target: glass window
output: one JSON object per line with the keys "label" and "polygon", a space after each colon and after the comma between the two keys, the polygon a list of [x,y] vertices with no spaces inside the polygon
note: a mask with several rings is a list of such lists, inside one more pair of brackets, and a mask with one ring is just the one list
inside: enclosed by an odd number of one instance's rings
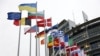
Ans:
{"label": "glass window", "polygon": [[88,30],[89,37],[92,37],[98,35],[96,34],[100,34],[100,26],[98,26],[94,28]]}

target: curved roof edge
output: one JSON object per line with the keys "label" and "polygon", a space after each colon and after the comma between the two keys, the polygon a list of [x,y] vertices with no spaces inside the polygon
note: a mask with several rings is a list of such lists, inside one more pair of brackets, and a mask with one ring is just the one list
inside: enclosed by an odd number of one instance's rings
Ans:
{"label": "curved roof edge", "polygon": [[100,17],[96,18],[92,20],[86,22],[77,26],[70,30],[65,33],[69,33],[68,34],[70,33],[77,29],[78,29],[89,24],[97,21],[100,20]]}

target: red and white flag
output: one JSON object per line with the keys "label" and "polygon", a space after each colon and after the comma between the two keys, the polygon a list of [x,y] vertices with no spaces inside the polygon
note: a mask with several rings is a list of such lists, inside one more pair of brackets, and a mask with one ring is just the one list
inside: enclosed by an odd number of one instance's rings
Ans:
{"label": "red and white flag", "polygon": [[45,19],[37,20],[37,26],[39,27],[43,27],[48,26],[48,27],[52,26],[52,22],[51,18],[47,18],[49,19]]}

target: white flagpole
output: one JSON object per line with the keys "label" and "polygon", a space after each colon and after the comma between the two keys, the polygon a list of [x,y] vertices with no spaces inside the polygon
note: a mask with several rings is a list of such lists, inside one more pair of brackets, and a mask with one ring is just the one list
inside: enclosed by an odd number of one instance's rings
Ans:
{"label": "white flagpole", "polygon": [[46,35],[45,28],[44,26],[44,30],[45,38],[45,56],[47,56],[47,42],[46,44],[47,40],[47,36]]}
{"label": "white flagpole", "polygon": [[[37,33],[38,33],[36,30],[36,56],[40,56],[40,41],[39,43],[40,39],[37,37]],[[36,9],[36,26],[37,24],[37,7]],[[37,6],[37,1],[36,4]],[[37,28],[37,30],[38,30],[38,29]]]}
{"label": "white flagpole", "polygon": [[[59,42],[59,50],[56,53],[55,50],[54,50],[54,56],[57,56],[57,54],[60,54],[60,42]],[[58,30],[58,26],[57,26],[57,33],[59,30]],[[57,23],[58,24],[58,23]],[[58,38],[58,37],[57,38]],[[53,45],[54,46],[54,45]],[[54,49],[54,48],[53,49]]]}
{"label": "white flagpole", "polygon": [[[32,35],[31,37],[31,31],[30,33],[30,47],[29,56],[31,56],[31,41],[32,37],[31,39]],[[30,27],[31,29],[31,24]]]}
{"label": "white flagpole", "polygon": [[52,37],[52,42],[53,46],[52,47],[53,51],[52,55],[53,53],[53,56],[54,56],[55,52],[54,47],[54,37]]}
{"label": "white flagpole", "polygon": [[[54,36],[52,41],[53,41],[53,47],[52,48],[53,48],[53,56],[57,56],[57,54],[59,54],[60,53],[60,46],[59,46],[59,50],[57,51],[54,50],[54,48],[55,46],[54,46]],[[56,32],[58,32],[58,28],[57,28],[57,31]],[[60,45],[60,42],[59,42]],[[58,27],[58,26],[57,26]],[[57,37],[58,38],[58,37]]]}
{"label": "white flagpole", "polygon": [[57,56],[55,55],[54,44],[54,37],[52,35],[52,42],[53,46],[52,47],[53,51],[52,52],[52,56]]}
{"label": "white flagpole", "polygon": [[[21,20],[19,23],[19,36],[18,43],[18,47],[17,56],[21,55],[20,54],[20,45],[21,33]],[[22,17],[22,10],[21,12],[21,19]]]}
{"label": "white flagpole", "polygon": [[[20,26],[19,26],[19,39],[18,39],[18,50],[17,50],[17,56],[19,56],[20,53],[20,39],[21,39],[21,24],[20,24]],[[21,22],[20,22],[21,23]]]}
{"label": "white flagpole", "polygon": [[[47,43],[47,38],[46,29],[47,23],[47,19],[46,22],[43,23],[45,24],[44,28],[45,40],[45,56],[50,56],[48,54]],[[45,10],[44,12],[44,20],[45,18]]]}
{"label": "white flagpole", "polygon": [[[60,53],[61,47],[61,43],[60,45],[61,41],[59,40],[59,56],[61,56],[61,51]],[[60,40],[61,37],[59,37]]]}
{"label": "white flagpole", "polygon": [[[61,47],[62,47],[60,43],[62,42],[60,41],[59,43],[59,56],[61,56],[61,49],[62,51]],[[61,41],[61,38],[62,38],[64,42],[64,36],[63,37],[58,37],[60,38]]]}
{"label": "white flagpole", "polygon": [[[40,56],[40,44],[39,40],[40,40],[37,36],[36,39],[36,56]],[[36,33],[37,35],[37,32]]]}

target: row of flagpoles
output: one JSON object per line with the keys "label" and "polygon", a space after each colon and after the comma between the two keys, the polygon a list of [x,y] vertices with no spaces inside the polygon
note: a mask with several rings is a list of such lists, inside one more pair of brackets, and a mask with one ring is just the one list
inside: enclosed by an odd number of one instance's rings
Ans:
{"label": "row of flagpoles", "polygon": [[[44,11],[39,12],[38,10],[37,12],[37,3],[23,3],[25,4],[20,4],[19,7],[19,9],[21,12],[8,12],[8,20],[14,20],[13,24],[17,26],[19,26],[19,34],[18,49],[17,56],[20,56],[20,40],[21,36],[20,38],[21,34],[21,25],[28,25],[31,27],[29,28],[25,28],[25,32],[24,34],[30,33],[30,50],[29,54],[30,52],[29,56],[31,56],[31,34],[32,32],[36,32],[36,37],[35,35],[36,39],[36,56],[40,56],[40,43],[39,44],[40,39],[38,38],[43,37],[45,38],[40,42],[44,42],[43,41],[45,42],[45,56],[49,56],[46,52],[48,52],[49,47],[50,48],[54,49],[53,50],[52,56],[56,56],[57,54],[57,53],[61,56],[61,50],[65,51],[63,53],[67,56],[83,56],[81,55],[85,56],[84,53],[84,51],[80,49],[77,45],[69,46],[69,42],[68,44],[69,39],[68,35],[64,34],[63,31],[59,30],[58,28],[58,24],[57,24],[53,26],[52,25],[51,18],[45,19],[45,16]],[[22,16],[22,11],[24,10],[28,11],[28,17],[23,18]],[[32,19],[36,20],[36,25],[34,26],[31,25],[31,20],[34,20]],[[40,32],[39,31],[39,27],[43,27],[44,29],[44,31]],[[46,29],[46,26],[51,27],[48,29]],[[47,35],[48,35],[48,34],[49,33],[49,38]],[[51,32],[50,34],[49,32]],[[56,55],[55,53],[56,51]]]}
{"label": "row of flagpoles", "polygon": [[[43,27],[45,29],[43,30],[47,29],[44,27],[48,26],[48,27],[52,26],[51,19],[52,18],[45,19],[44,16],[45,18],[44,13],[44,11],[40,12],[37,11],[37,3],[23,3],[25,4],[20,4],[19,7],[19,9],[21,12],[8,12],[8,20],[14,20],[13,24],[17,26],[19,26],[19,36],[18,47],[18,51],[17,56],[21,55],[19,54],[20,52],[20,43],[21,29],[21,25],[29,25],[30,26],[29,30],[27,27],[24,34],[29,33],[30,33],[30,55],[28,56],[31,56],[31,34],[32,32],[36,32],[36,37],[35,35],[36,39],[36,56],[40,56],[40,52],[39,47],[40,49],[39,44],[39,39],[37,35],[39,31],[39,27]],[[22,12],[24,10],[28,11],[28,17],[22,18]],[[31,27],[31,20],[34,19],[36,20],[36,25]],[[45,30],[44,32],[45,34]],[[46,54],[45,56],[47,56]]]}

